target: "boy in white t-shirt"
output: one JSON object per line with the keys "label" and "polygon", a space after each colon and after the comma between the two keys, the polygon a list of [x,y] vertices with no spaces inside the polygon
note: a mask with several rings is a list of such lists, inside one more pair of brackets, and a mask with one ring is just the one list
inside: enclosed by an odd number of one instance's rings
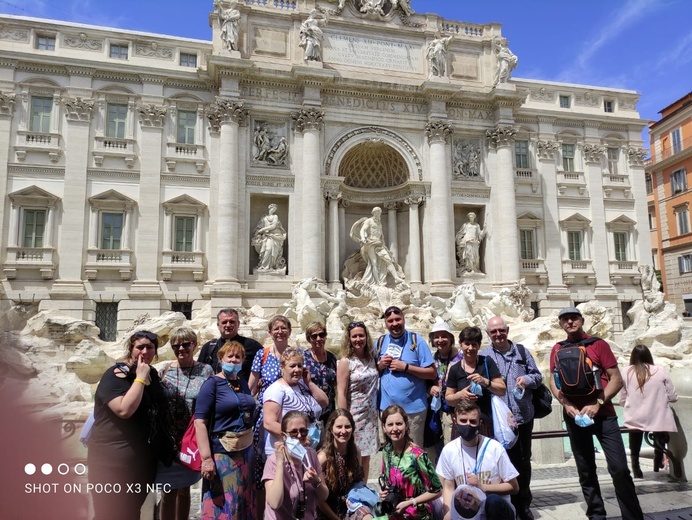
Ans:
{"label": "boy in white t-shirt", "polygon": [[458,486],[464,484],[478,488],[486,494],[484,514],[478,518],[486,517],[493,520],[515,520],[515,512],[508,495],[517,493],[519,488],[517,481],[518,472],[511,463],[505,450],[500,443],[479,434],[480,409],[476,403],[469,401],[463,401],[455,408],[455,425],[459,436],[444,447],[437,463],[436,471],[442,481],[445,520],[449,520],[454,492]]}

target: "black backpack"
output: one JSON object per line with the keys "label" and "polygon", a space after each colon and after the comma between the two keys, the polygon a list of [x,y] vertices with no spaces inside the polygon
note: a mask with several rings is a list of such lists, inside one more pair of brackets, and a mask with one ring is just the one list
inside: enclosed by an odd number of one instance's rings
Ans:
{"label": "black backpack", "polygon": [[587,346],[594,343],[601,338],[591,337],[575,342],[565,341],[559,342],[560,347],[555,351],[554,358],[556,384],[563,394],[567,396],[587,397],[593,395],[600,387],[600,376],[594,366],[587,352]]}
{"label": "black backpack", "polygon": [[[552,394],[545,384],[541,383],[536,389],[532,391],[532,402],[534,409],[534,418],[539,419],[544,418],[552,412]],[[527,367],[527,356],[525,347],[520,344],[516,344],[517,349],[520,353],[524,366]]]}

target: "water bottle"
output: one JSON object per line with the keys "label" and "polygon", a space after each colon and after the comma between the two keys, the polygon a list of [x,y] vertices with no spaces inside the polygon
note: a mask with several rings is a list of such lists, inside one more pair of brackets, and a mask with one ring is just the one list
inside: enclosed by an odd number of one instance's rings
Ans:
{"label": "water bottle", "polygon": [[523,387],[515,386],[512,393],[514,397],[517,401],[521,401],[525,393],[525,389]]}
{"label": "water bottle", "polygon": [[433,396],[431,400],[430,406],[432,411],[439,411],[441,408],[441,398],[438,396]]}
{"label": "water bottle", "polygon": [[561,384],[559,375],[556,370],[553,374],[555,385],[558,390],[561,388]]}

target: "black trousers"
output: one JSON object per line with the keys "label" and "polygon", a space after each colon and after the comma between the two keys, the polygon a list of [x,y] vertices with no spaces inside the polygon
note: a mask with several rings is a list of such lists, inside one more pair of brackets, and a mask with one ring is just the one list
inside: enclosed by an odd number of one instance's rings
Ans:
{"label": "black trousers", "polygon": [[602,446],[606,458],[607,468],[612,479],[617,500],[624,520],[643,520],[643,514],[636,494],[636,490],[628,467],[624,445],[616,416],[600,417],[593,417],[594,424],[585,428],[576,425],[574,419],[565,414],[564,418],[578,472],[581,487],[587,506],[587,517],[591,519],[606,520],[606,512],[598,479],[593,438],[594,434]]}
{"label": "black trousers", "polygon": [[511,495],[511,501],[518,513],[530,508],[532,500],[532,494],[530,489],[532,468],[531,467],[532,445],[532,434],[534,423],[533,419],[526,423],[519,425],[518,434],[518,439],[515,445],[508,450],[510,460],[519,473],[517,480],[519,487],[519,491],[516,495]]}

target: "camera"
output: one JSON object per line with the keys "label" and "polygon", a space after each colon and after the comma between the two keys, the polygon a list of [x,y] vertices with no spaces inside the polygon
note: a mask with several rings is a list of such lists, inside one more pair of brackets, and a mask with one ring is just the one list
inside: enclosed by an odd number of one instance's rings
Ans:
{"label": "camera", "polygon": [[385,475],[381,475],[378,480],[382,490],[388,492],[387,496],[375,506],[375,512],[376,516],[383,516],[392,514],[396,510],[396,505],[402,501],[402,489],[395,485],[389,485],[388,479]]}
{"label": "camera", "polygon": [[296,507],[295,516],[296,519],[300,519],[304,518],[306,510],[306,502],[304,499],[300,499],[302,500],[299,500]]}

